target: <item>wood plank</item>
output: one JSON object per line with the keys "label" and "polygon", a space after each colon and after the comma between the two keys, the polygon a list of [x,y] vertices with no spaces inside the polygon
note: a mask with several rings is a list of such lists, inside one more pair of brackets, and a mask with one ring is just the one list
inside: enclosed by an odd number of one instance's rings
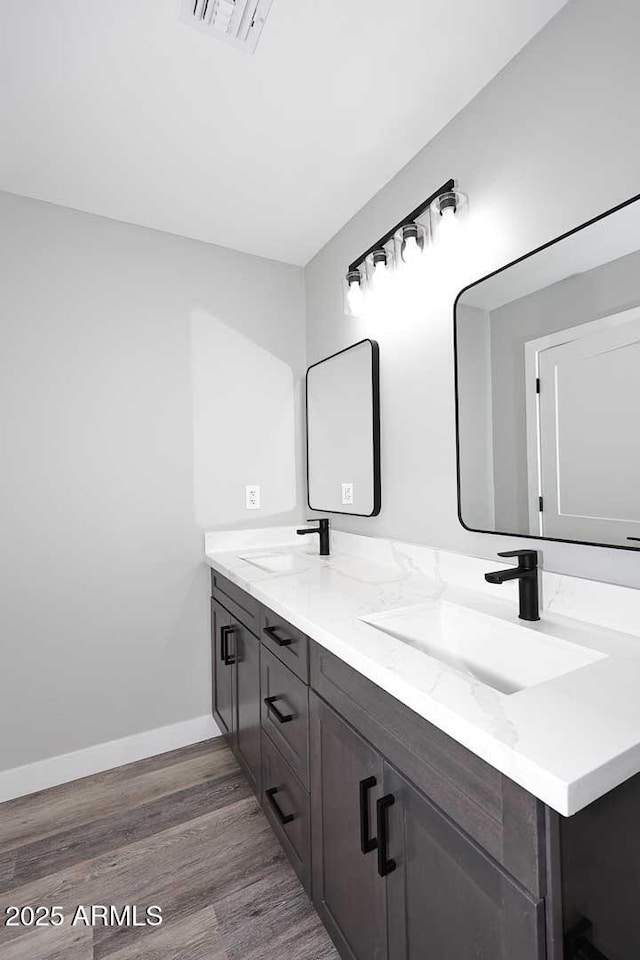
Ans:
{"label": "wood plank", "polygon": [[[77,904],[158,904],[165,909],[181,897],[190,897],[190,909],[199,909],[210,904],[216,893],[236,889],[250,881],[261,858],[274,854],[275,840],[254,798],[240,801],[224,808],[91,860],[82,861],[67,869],[13,889],[12,900],[22,905],[56,904],[62,906],[66,914],[71,914]],[[0,927],[0,945],[15,937],[15,928]],[[96,928],[96,939],[103,932]]]}
{"label": "wood plank", "polygon": [[251,957],[261,960],[301,960],[309,957],[336,960],[338,956],[328,935],[303,891],[292,869],[284,864],[274,882],[270,878],[259,880],[216,903],[219,934],[226,949],[228,960],[247,960]]}
{"label": "wood plank", "polygon": [[219,934],[216,913],[213,906],[192,914],[178,923],[161,927],[142,942],[138,939],[117,952],[110,954],[110,960],[228,960],[228,956],[224,948]]}
{"label": "wood plank", "polygon": [[2,890],[4,886],[8,886],[12,881],[14,876],[16,859],[16,851],[10,851],[4,854],[0,854],[0,890]]}
{"label": "wood plank", "polygon": [[[118,876],[108,879],[109,896],[117,902],[160,905],[168,923],[174,923],[212,904],[226,895],[238,895],[244,887],[253,883],[257,877],[263,877],[273,884],[287,861],[255,799],[244,801],[222,812],[227,814],[193,838],[178,833],[174,839],[179,848],[167,856],[161,848],[139,862],[123,865]],[[94,930],[95,958],[99,960],[137,940],[146,942],[150,931],[146,928],[120,928]]]}
{"label": "wood plank", "polygon": [[92,859],[110,851],[130,845],[154,834],[194,819],[250,796],[252,791],[240,771],[236,771],[211,783],[207,782],[160,798],[151,803],[134,807],[68,830],[64,830],[13,850],[14,864],[13,876],[2,881],[2,870],[0,865],[0,892],[10,886],[21,885],[67,868],[83,860]]}
{"label": "wood plank", "polygon": [[93,939],[91,929],[86,928],[62,926],[60,927],[36,928],[23,935],[12,943],[3,946],[1,955],[3,960],[93,960]]}
{"label": "wood plank", "polygon": [[[64,927],[31,929],[0,927],[0,958],[7,960],[242,960],[339,960],[330,942],[229,749],[219,740],[205,749],[202,745],[135,764],[4,805],[10,814],[2,828],[16,845],[0,853],[2,904],[61,906],[67,919]],[[78,904],[137,905],[140,916],[151,903],[163,907],[162,927],[70,927],[71,919]]]}
{"label": "wood plank", "polygon": [[46,790],[0,805],[0,852],[5,852],[13,847],[38,840],[53,833],[117,813],[124,806],[129,809],[197,784],[212,781],[237,769],[237,764],[221,740],[206,742],[180,757],[180,751],[165,755],[166,759],[164,763],[143,761]]}

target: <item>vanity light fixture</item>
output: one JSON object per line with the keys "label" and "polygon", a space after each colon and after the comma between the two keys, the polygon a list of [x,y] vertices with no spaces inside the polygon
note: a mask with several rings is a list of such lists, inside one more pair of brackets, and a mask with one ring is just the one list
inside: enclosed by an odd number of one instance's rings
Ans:
{"label": "vanity light fixture", "polygon": [[[418,259],[426,247],[428,236],[428,228],[418,221],[421,216],[438,214],[440,219],[454,217],[463,197],[455,188],[455,181],[450,179],[434,192],[383,236],[354,260],[349,266],[346,275],[346,292],[345,296],[347,311],[357,317],[357,311],[362,309],[364,279],[370,285],[377,286],[379,281],[385,281],[392,263],[392,257],[386,246],[392,241],[395,243],[397,263],[409,263]],[[365,277],[360,271],[365,264]]]}

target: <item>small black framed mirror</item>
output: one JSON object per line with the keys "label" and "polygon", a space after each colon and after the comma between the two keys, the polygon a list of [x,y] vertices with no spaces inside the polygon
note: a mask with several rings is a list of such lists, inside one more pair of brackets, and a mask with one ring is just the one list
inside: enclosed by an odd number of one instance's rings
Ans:
{"label": "small black framed mirror", "polygon": [[381,508],[379,350],[378,343],[369,339],[364,339],[310,366],[306,374],[307,485],[309,508],[318,511],[359,516],[376,516]]}
{"label": "small black framed mirror", "polygon": [[472,531],[640,550],[640,196],[636,196],[461,290],[455,301],[454,314],[456,413],[459,518],[464,527]]}

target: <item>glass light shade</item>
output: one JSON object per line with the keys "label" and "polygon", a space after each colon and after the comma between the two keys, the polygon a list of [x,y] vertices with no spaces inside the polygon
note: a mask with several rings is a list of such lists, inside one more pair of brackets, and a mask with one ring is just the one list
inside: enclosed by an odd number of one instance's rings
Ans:
{"label": "glass light shade", "polygon": [[383,248],[374,251],[367,257],[365,265],[368,284],[374,293],[379,292],[384,289],[388,282],[393,268],[393,257],[391,252]]}
{"label": "glass light shade", "polygon": [[432,227],[436,243],[450,240],[456,233],[459,226],[460,217],[466,212],[467,200],[466,195],[457,190],[452,190],[442,194],[433,201],[430,208]]}
{"label": "glass light shade", "polygon": [[364,307],[364,284],[365,278],[360,270],[350,270],[346,275],[344,283],[344,301],[345,313],[357,318],[361,315]]}
{"label": "glass light shade", "polygon": [[416,222],[410,222],[400,227],[394,236],[395,258],[398,265],[415,263],[420,261],[422,255],[427,245],[428,233],[426,226]]}

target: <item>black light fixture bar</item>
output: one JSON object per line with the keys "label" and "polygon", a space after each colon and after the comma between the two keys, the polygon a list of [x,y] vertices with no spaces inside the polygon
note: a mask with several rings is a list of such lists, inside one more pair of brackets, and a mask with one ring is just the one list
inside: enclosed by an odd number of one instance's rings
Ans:
{"label": "black light fixture bar", "polygon": [[371,253],[385,246],[389,241],[401,227],[414,221],[421,216],[434,200],[442,194],[453,190],[455,186],[455,181],[450,179],[418,206],[401,220],[382,237],[349,265],[349,271],[356,271]]}

